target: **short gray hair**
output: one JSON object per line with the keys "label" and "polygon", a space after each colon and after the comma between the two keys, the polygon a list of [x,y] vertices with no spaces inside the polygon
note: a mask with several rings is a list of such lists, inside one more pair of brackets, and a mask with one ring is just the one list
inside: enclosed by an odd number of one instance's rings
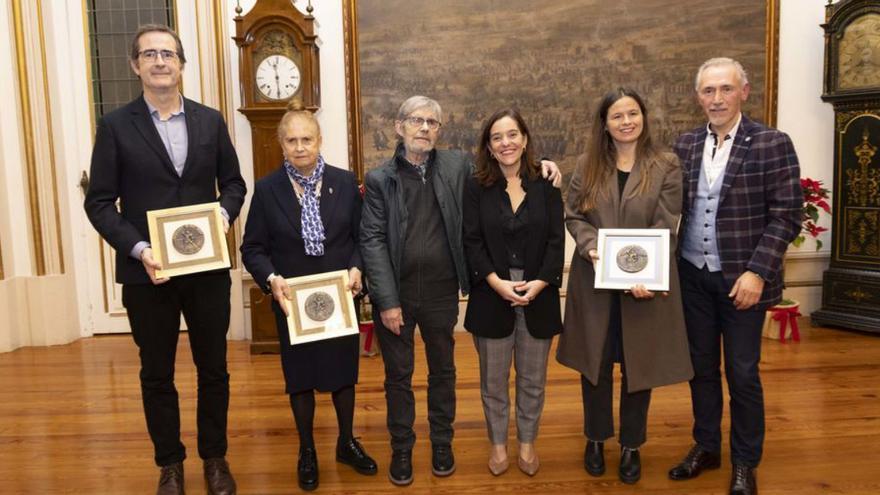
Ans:
{"label": "short gray hair", "polygon": [[704,71],[711,67],[724,66],[733,66],[736,72],[742,85],[745,86],[748,82],[747,73],[741,64],[737,61],[728,57],[716,57],[707,60],[701,65],[697,72],[695,79],[695,90],[699,92],[700,86],[700,80]]}
{"label": "short gray hair", "polygon": [[399,108],[397,116],[397,120],[402,121],[414,112],[422,108],[428,108],[435,114],[438,120],[442,120],[442,112],[439,103],[435,100],[425,96],[416,95],[409,98],[403,102]]}

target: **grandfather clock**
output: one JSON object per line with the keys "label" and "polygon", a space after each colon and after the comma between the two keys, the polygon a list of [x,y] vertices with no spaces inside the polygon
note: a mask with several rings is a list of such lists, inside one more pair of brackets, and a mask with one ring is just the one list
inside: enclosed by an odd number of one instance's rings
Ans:
{"label": "grandfather clock", "polygon": [[837,326],[864,331],[880,332],[880,156],[877,152],[880,147],[880,3],[875,0],[844,0],[831,4],[826,5],[825,40],[825,72],[823,101],[832,103],[835,111],[832,246],[830,266],[823,276],[822,309],[811,314],[813,324]]}
{"label": "grandfather clock", "polygon": [[[298,98],[310,111],[316,111],[320,105],[319,53],[314,27],[313,7],[310,0],[304,15],[294,7],[291,0],[257,0],[255,5],[244,17],[240,6],[236,6],[236,34],[233,38],[239,48],[240,74],[242,106],[239,110],[247,117],[251,125],[254,179],[259,179],[279,167],[282,160],[282,152],[277,137],[277,127],[290,99]],[[251,353],[278,352],[279,348],[274,317],[271,307],[272,296],[263,294],[259,287],[251,287],[250,294],[252,333]]]}

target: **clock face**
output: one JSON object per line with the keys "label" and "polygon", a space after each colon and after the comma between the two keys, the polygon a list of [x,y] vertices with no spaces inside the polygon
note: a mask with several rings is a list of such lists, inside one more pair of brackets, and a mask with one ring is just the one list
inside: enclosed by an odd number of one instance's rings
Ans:
{"label": "clock face", "polygon": [[283,55],[271,55],[261,61],[256,70],[256,85],[261,94],[269,100],[283,100],[288,99],[296,93],[301,84],[301,76],[299,68],[293,60]]}

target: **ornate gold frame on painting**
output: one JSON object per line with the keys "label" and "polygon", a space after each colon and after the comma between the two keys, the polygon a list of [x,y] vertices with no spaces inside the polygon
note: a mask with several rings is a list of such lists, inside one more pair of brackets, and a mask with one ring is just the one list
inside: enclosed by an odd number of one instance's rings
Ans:
{"label": "ornate gold frame on painting", "polygon": [[[163,278],[231,267],[226,240],[223,230],[223,219],[218,202],[214,202],[174,208],[148,211],[147,218],[150,237],[150,242],[154,259],[162,265],[162,270],[156,270],[156,278]],[[169,222],[179,222],[184,220],[199,221],[207,221],[211,251],[209,256],[186,260],[175,261],[171,259],[172,241],[164,225]]]}
{"label": "ornate gold frame on painting", "polygon": [[[359,180],[363,181],[364,171],[362,125],[360,70],[358,47],[358,0],[343,0],[343,23],[345,54],[345,71],[348,112],[348,133],[350,169],[357,174]],[[763,112],[763,121],[772,126],[776,124],[779,33],[779,0],[766,0],[765,37],[764,91],[765,97]],[[388,15],[394,15],[390,11]]]}

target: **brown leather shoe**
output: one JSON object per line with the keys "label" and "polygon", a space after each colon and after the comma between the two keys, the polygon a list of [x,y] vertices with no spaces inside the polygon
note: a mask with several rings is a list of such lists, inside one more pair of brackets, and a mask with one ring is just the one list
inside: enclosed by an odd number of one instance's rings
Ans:
{"label": "brown leather shoe", "polygon": [[223,457],[204,459],[204,475],[207,487],[207,491],[208,495],[236,495],[236,484],[231,474],[227,461]]}
{"label": "brown leather shoe", "polygon": [[162,467],[156,495],[184,495],[184,474],[182,461],[174,464]]}

